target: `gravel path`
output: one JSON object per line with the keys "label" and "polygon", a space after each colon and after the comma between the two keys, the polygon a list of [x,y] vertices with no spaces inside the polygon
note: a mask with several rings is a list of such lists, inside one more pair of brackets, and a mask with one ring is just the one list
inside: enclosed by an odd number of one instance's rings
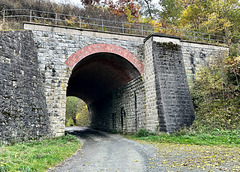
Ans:
{"label": "gravel path", "polygon": [[77,127],[67,127],[66,132],[76,135],[82,141],[82,148],[71,157],[54,168],[49,170],[49,172],[92,172],[196,172],[209,171],[220,172],[224,171],[229,172],[235,171],[240,172],[240,148],[238,147],[229,148],[221,146],[206,146],[194,145],[178,144],[160,143],[148,144],[143,141],[141,143],[127,139],[118,134],[110,134],[105,132],[92,130],[87,128]]}
{"label": "gravel path", "polygon": [[81,171],[88,172],[99,172],[103,171],[116,172],[128,172],[165,171],[164,167],[162,165],[161,160],[157,154],[157,149],[151,145],[143,144],[127,139],[117,134],[111,134],[99,131],[92,130],[87,128],[73,127],[67,128],[67,132],[78,136],[83,144],[82,149],[78,151],[71,157],[53,169],[48,171],[65,172],[77,172]]}

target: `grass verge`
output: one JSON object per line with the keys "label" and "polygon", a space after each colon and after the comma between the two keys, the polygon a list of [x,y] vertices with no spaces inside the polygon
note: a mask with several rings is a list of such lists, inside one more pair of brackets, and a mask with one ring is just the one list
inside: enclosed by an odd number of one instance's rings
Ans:
{"label": "grass verge", "polygon": [[26,143],[16,144],[12,146],[2,145],[0,148],[0,172],[17,171],[31,172],[34,171],[46,171],[50,167],[56,165],[65,159],[73,154],[76,150],[80,148],[81,144],[80,143],[75,136],[69,135],[40,141],[33,141]]}
{"label": "grass verge", "polygon": [[147,134],[147,131],[142,131],[140,130],[137,134],[132,136],[128,136],[129,138],[137,140],[143,140],[151,142],[166,143],[186,144],[199,145],[215,145],[236,146],[240,146],[240,130],[228,131],[220,130],[214,129],[216,130],[210,131],[207,133],[202,133],[184,130],[170,134],[162,133],[157,135],[152,133]]}

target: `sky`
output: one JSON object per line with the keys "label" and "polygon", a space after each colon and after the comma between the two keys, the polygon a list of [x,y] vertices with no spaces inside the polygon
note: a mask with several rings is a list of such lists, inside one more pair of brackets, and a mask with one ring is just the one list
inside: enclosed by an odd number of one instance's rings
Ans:
{"label": "sky", "polygon": [[51,1],[65,3],[70,3],[74,5],[78,5],[76,6],[81,5],[80,0],[51,0]]}
{"label": "sky", "polygon": [[[52,1],[64,3],[70,3],[74,5],[81,6],[81,5],[80,1],[82,0],[50,0]],[[153,0],[153,2],[157,4],[158,0]]]}

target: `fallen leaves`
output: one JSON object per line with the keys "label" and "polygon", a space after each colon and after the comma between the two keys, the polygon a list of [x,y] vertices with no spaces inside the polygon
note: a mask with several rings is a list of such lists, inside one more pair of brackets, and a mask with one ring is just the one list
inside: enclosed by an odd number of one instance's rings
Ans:
{"label": "fallen leaves", "polygon": [[162,164],[168,169],[166,170],[172,170],[177,169],[181,171],[187,168],[191,170],[197,169],[209,171],[214,171],[218,170],[223,171],[240,171],[240,147],[235,147],[215,146],[193,145],[180,144],[164,143],[150,143],[159,149],[159,153],[158,151],[159,156],[162,160]]}

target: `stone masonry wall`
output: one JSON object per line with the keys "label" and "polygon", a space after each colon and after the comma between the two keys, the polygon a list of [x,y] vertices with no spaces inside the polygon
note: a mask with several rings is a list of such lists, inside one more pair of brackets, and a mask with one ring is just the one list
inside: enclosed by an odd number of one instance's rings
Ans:
{"label": "stone masonry wall", "polygon": [[166,131],[170,133],[181,127],[191,125],[194,119],[194,111],[188,84],[187,77],[185,71],[183,59],[182,55],[181,42],[176,38],[172,37],[165,38],[157,35],[152,37],[152,49],[154,65],[155,72],[155,76],[157,99],[157,104],[159,119],[159,123],[160,131]]}
{"label": "stone masonry wall", "polygon": [[229,48],[227,47],[219,46],[215,45],[205,44],[190,42],[183,41],[181,42],[183,57],[184,63],[188,79],[194,79],[194,76],[198,69],[199,69],[204,65],[210,64],[216,60],[218,58],[222,58],[228,56],[229,52]]}
{"label": "stone masonry wall", "polygon": [[33,36],[35,43],[37,47],[37,51],[39,62],[39,66],[41,74],[43,77],[43,86],[45,89],[45,93],[47,105],[47,110],[50,115],[50,126],[52,133],[56,136],[62,135],[65,129],[65,125],[66,93],[68,81],[71,74],[71,69],[65,63],[66,61],[72,54],[86,46],[94,44],[99,44],[103,43],[116,45],[121,47],[127,50],[136,56],[141,62],[143,59],[143,43],[140,41],[129,38],[130,39],[122,39],[122,37],[116,38],[109,37],[111,38],[98,37],[94,34],[87,34],[83,35],[83,32],[74,30],[63,29],[55,28],[55,30],[51,27],[46,26],[41,31],[41,27],[36,28],[36,30],[33,30]]}
{"label": "stone masonry wall", "polygon": [[37,50],[34,45],[33,34],[31,31],[7,31],[3,32],[0,32],[0,141],[5,142],[18,141],[49,136],[51,134],[49,128],[50,119],[46,109],[45,91],[42,82],[41,75],[39,69],[39,63],[37,55]]}
{"label": "stone masonry wall", "polygon": [[142,77],[140,76],[126,84],[122,87],[114,91],[109,95],[91,104],[89,107],[91,126],[92,128],[97,129],[114,132],[134,133],[140,129],[145,127],[146,122],[145,99],[145,92]]}
{"label": "stone masonry wall", "polygon": [[144,78],[144,82],[146,98],[146,122],[147,120],[146,129],[149,130],[154,131],[158,131],[159,129],[158,115],[157,102],[156,86],[155,81],[155,76],[154,65],[152,48],[152,41],[153,40],[149,39],[145,42],[144,48],[145,60],[144,62],[145,66],[144,65],[145,71],[143,77]]}

